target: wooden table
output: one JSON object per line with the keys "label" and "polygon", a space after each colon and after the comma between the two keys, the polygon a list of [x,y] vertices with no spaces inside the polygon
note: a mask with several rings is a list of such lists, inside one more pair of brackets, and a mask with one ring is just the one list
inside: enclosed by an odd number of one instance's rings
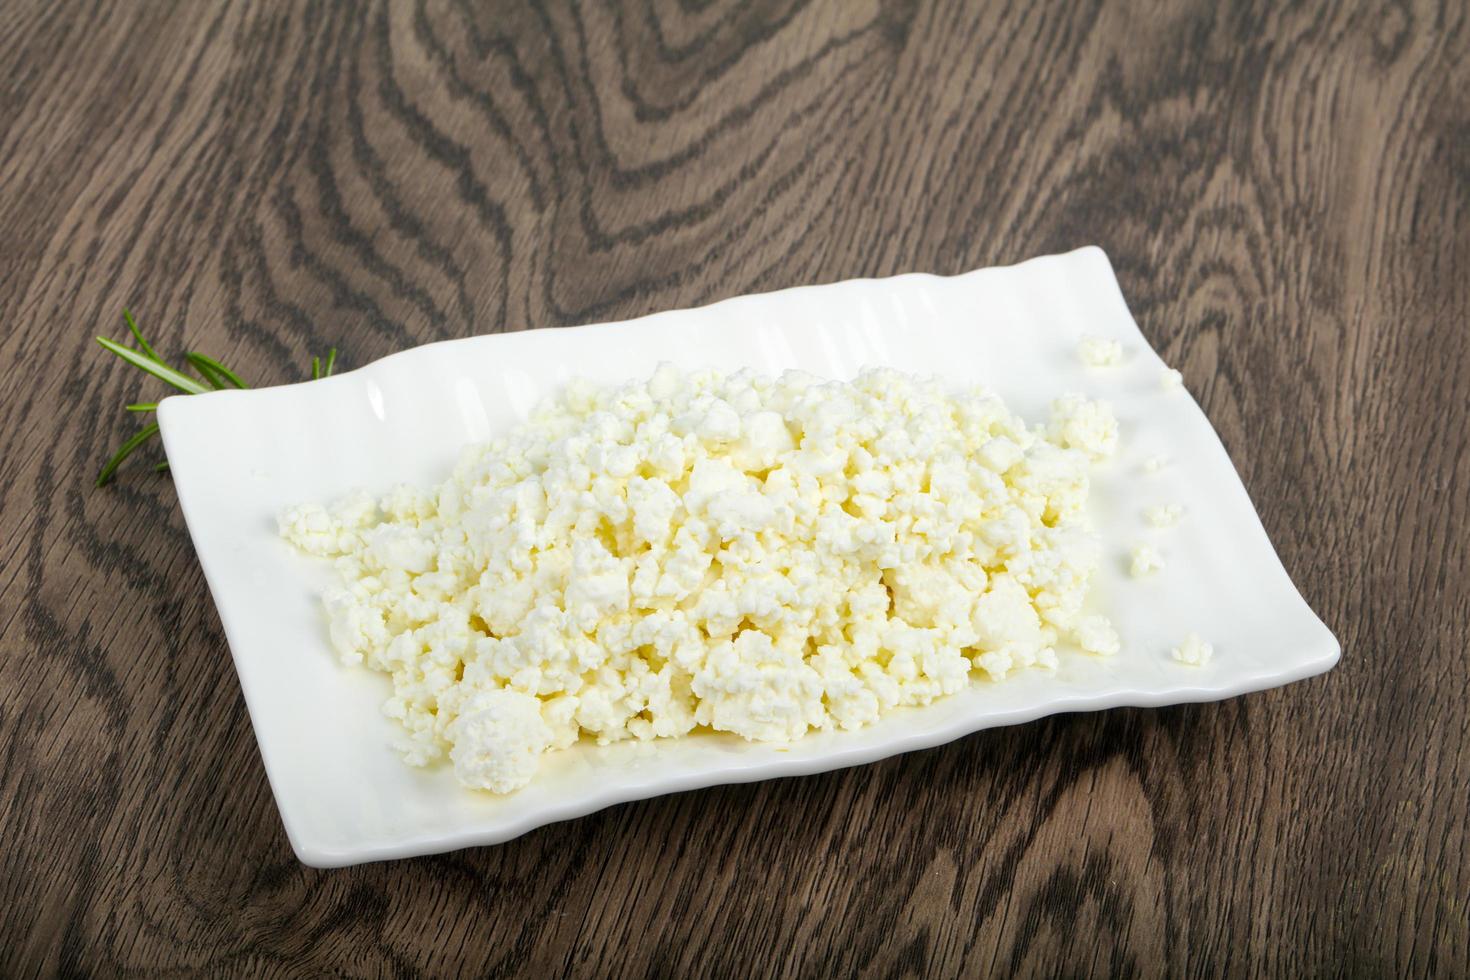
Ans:
{"label": "wooden table", "polygon": [[[1463,3],[1279,5],[680,2],[384,5],[24,2],[0,6],[0,384],[6,423],[0,442],[0,973],[701,975],[1025,973],[1470,973],[1470,671],[1470,8]],[[1343,664],[1327,677],[1223,703],[1056,718],[849,771],[628,804],[497,847],[338,871],[304,869],[292,856],[272,802],[223,636],[155,447],[101,491],[91,485],[101,461],[139,422],[120,407],[163,392],[95,346],[130,305],[168,354],[202,349],[262,384],[302,379],[310,356],[336,344],[350,367],[417,343],[473,333],[614,319],[780,287],[918,270],[953,273],[1093,243],[1108,250],[1146,335],[1183,374],[1222,436],[1292,577],[1344,644]]]}

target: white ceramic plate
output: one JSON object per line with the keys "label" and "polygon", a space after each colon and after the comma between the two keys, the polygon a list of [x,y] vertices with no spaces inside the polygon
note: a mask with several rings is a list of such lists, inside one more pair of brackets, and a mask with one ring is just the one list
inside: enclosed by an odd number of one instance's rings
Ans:
{"label": "white ceramic plate", "polygon": [[[1161,362],[1134,324],[1104,253],[1091,248],[950,278],[916,275],[793,289],[608,325],[483,336],[419,347],[320,382],[166,399],[158,411],[178,496],[229,641],[276,801],[295,852],[307,865],[334,866],[494,843],[620,802],[717,784],[811,773],[855,765],[1058,712],[1221,699],[1302,679],[1333,667],[1340,647],[1289,581],[1215,432],[1188,393],[1160,385]],[[464,443],[484,440],[574,375],[612,382],[649,374],[661,359],[689,366],[792,368],[844,379],[870,364],[982,382],[1035,423],[1056,394],[1076,390],[1108,399],[1120,418],[1121,451],[1094,479],[1094,515],[1107,555],[1091,601],[1115,620],[1125,649],[1111,660],[1064,654],[1056,674],[1027,670],[999,684],[981,682],[928,708],[902,710],[859,732],[815,734],[783,747],[718,735],[600,747],[584,743],[549,758],[530,787],[504,798],[460,789],[447,767],[413,770],[388,747],[392,722],[379,712],[389,687],[385,676],[340,665],[331,650],[317,596],[331,576],[326,564],[301,556],[277,537],[276,514],[292,503],[331,500],[358,486],[380,491],[404,481],[428,485],[442,481]],[[1085,333],[1121,340],[1126,360],[1116,368],[1086,370],[1077,358],[1076,343]],[[1143,581],[1126,575],[1127,549],[1142,539],[1157,542],[1169,565]],[[1168,653],[1191,630],[1215,644],[1215,660],[1203,669],[1177,665]],[[1186,519],[1170,532],[1146,528],[1141,507],[1169,500],[1185,505]],[[1170,457],[1165,470],[1147,475],[1141,461],[1157,453]]]}

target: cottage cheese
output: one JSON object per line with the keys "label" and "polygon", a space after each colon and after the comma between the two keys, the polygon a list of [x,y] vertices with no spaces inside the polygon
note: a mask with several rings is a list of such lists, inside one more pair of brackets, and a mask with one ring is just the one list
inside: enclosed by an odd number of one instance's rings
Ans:
{"label": "cottage cheese", "polygon": [[1176,662],[1191,666],[1206,666],[1214,654],[1212,645],[1202,640],[1198,634],[1191,632],[1185,638],[1181,645],[1171,650],[1171,656]]}
{"label": "cottage cheese", "polygon": [[1176,369],[1166,367],[1161,371],[1160,378],[1160,385],[1167,391],[1174,391],[1183,388],[1183,377],[1182,372]]}
{"label": "cottage cheese", "polygon": [[1108,618],[1098,615],[1088,615],[1079,620],[1077,631],[1078,642],[1084,651],[1101,656],[1113,656],[1122,648],[1119,637]]}
{"label": "cottage cheese", "polygon": [[1122,362],[1123,356],[1122,346],[1120,341],[1092,336],[1087,336],[1080,341],[1077,348],[1079,357],[1086,366],[1093,368],[1100,368],[1116,366]]}
{"label": "cottage cheese", "polygon": [[1166,529],[1177,525],[1183,514],[1183,506],[1177,503],[1161,503],[1148,506],[1144,511],[1145,520],[1153,527],[1161,529]]}
{"label": "cottage cheese", "polygon": [[1151,545],[1144,543],[1139,543],[1132,548],[1130,554],[1130,574],[1134,577],[1144,577],[1165,567],[1165,562],[1161,553]]}
{"label": "cottage cheese", "polygon": [[1056,667],[1059,643],[1110,656],[1120,644],[1107,619],[1081,613],[1099,550],[1085,519],[1090,465],[1114,453],[1118,428],[1107,406],[1076,395],[1058,399],[1045,429],[1031,429],[993,394],[883,370],[866,371],[851,383],[829,382],[795,371],[773,379],[752,373],[683,372],[665,364],[648,380],[605,389],[576,382],[505,436],[467,450],[446,483],[430,491],[401,487],[377,499],[358,492],[329,507],[305,504],[282,515],[280,532],[301,550],[333,560],[342,584],[324,596],[332,641],[343,660],[389,674],[394,689],[383,710],[401,726],[400,750],[415,766],[448,760],[463,784],[504,794],[530,782],[545,754],[585,738],[604,743],[716,730],[759,741],[786,741],[813,730],[857,728],[900,705],[919,705],[1023,669]]}

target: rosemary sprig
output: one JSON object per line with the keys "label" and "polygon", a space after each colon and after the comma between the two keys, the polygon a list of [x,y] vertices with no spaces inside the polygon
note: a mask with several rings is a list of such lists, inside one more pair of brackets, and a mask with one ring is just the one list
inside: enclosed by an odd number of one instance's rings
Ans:
{"label": "rosemary sprig", "polygon": [[198,381],[172,368],[164,362],[106,338],[97,337],[98,343],[126,361],[188,394],[199,394],[210,390]]}
{"label": "rosemary sprig", "polygon": [[122,314],[131,333],[138,345],[146,355],[159,363],[163,363],[153,350],[141,333],[132,314],[125,308]]}
{"label": "rosemary sprig", "polygon": [[249,387],[235,373],[219,362],[205,355],[195,352],[186,352],[185,357],[186,361],[217,390],[230,386],[240,390]]}
{"label": "rosemary sprig", "polygon": [[[104,337],[96,338],[100,345],[125,361],[187,394],[199,394],[227,388],[244,389],[250,387],[238,374],[217,360],[198,352],[185,352],[184,362],[202,378],[202,382],[165,362],[143,336],[132,314],[125,309],[122,315],[137,348],[129,347]],[[137,449],[159,434],[159,425],[155,422],[144,427],[124,442],[103,468],[96,481],[96,486],[101,487],[110,481],[123,461]],[[324,365],[319,357],[312,357],[312,379],[317,380],[332,375],[338,350],[331,348]],[[156,411],[159,402],[139,402],[125,405],[126,410],[132,413]],[[169,463],[165,460],[154,465],[157,472],[169,471]]]}
{"label": "rosemary sprig", "polygon": [[96,486],[101,487],[111,480],[118,467],[133,451],[159,433],[160,427],[156,422],[146,426],[127,440],[123,444],[103,468],[97,479]]}

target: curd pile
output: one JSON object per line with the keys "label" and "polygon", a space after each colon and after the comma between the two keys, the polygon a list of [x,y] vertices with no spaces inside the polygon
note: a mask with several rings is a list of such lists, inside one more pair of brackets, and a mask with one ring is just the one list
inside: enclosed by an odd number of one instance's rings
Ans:
{"label": "curd pile", "polygon": [[[869,370],[850,382],[827,381],[796,371],[773,378],[750,372],[683,371],[664,364],[649,379],[609,388],[574,382],[505,436],[467,450],[446,483],[429,491],[403,486],[377,498],[360,491],[331,506],[299,505],[281,516],[281,533],[297,547],[333,560],[342,584],[324,596],[332,641],[343,660],[389,674],[394,688],[384,710],[401,725],[400,750],[416,766],[448,759],[462,784],[503,794],[531,781],[544,754],[587,737],[601,742],[679,736],[704,728],[762,741],[788,741],[814,729],[857,729],[897,706],[925,704],[975,683],[1001,682],[1015,670],[1054,668],[1063,641],[1099,656],[1117,652],[1118,635],[1104,617],[1083,613],[1083,601],[1100,552],[1085,515],[1090,467],[1116,450],[1117,426],[1107,404],[1072,395],[1057,400],[1045,427],[1030,428],[991,393],[888,370]],[[1205,660],[1192,646],[1179,659]]]}

